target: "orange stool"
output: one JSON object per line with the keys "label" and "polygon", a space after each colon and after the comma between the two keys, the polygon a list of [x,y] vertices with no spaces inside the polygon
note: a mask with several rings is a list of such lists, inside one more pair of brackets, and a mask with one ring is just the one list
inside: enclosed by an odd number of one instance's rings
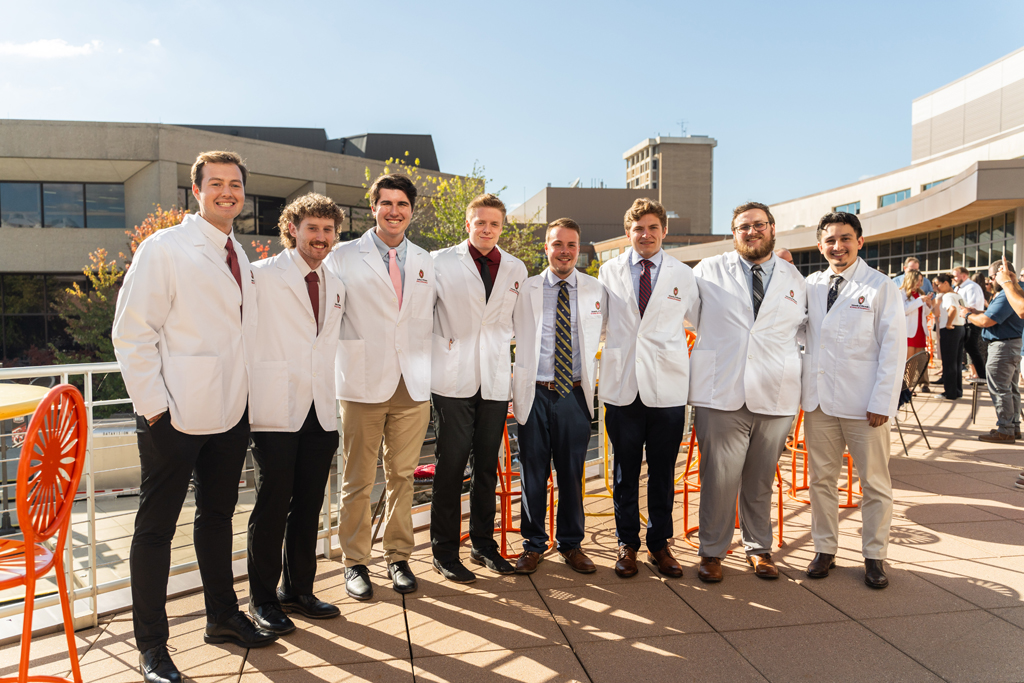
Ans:
{"label": "orange stool", "polygon": [[[791,484],[787,492],[788,498],[803,504],[811,504],[809,499],[801,498],[796,495],[799,491],[809,490],[808,459],[806,441],[800,434],[804,416],[804,412],[801,408],[796,421],[793,435],[787,441],[787,447],[791,453]],[[843,456],[846,462],[847,476],[847,486],[839,486],[838,490],[847,494],[846,503],[840,503],[839,508],[854,508],[859,506],[853,500],[853,495],[862,496],[862,490],[859,482],[855,492],[852,481],[854,468],[851,456],[847,450]],[[803,481],[798,485],[797,461],[798,453],[802,458],[802,469],[799,476]]]}

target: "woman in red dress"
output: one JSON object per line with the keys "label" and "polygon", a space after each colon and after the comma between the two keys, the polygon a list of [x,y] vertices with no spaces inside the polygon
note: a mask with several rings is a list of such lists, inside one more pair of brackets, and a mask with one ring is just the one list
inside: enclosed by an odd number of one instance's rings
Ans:
{"label": "woman in red dress", "polygon": [[[917,353],[926,350],[927,318],[928,312],[931,308],[932,298],[931,294],[922,296],[920,288],[923,280],[922,274],[917,270],[912,270],[907,272],[900,287],[904,298],[904,307],[907,318],[907,328],[908,342],[907,355],[908,359]],[[921,392],[930,393],[927,369],[922,379]]]}

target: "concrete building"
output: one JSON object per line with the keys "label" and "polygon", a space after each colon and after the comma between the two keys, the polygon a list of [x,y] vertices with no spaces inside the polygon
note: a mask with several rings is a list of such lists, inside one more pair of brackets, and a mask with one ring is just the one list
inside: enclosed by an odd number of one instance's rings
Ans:
{"label": "concrete building", "polygon": [[196,208],[191,193],[190,169],[199,151],[221,149],[240,153],[249,169],[245,206],[234,227],[251,260],[257,256],[251,241],[270,243],[277,252],[277,222],[283,206],[293,198],[312,190],[329,196],[346,210],[345,230],[362,231],[372,223],[365,199],[367,177],[380,173],[387,158],[398,157],[412,164],[418,159],[423,175],[441,175],[430,135],[368,134],[329,141],[323,129],[193,126],[129,123],[0,120],[0,361],[24,360],[31,349],[63,342],[64,326],[51,308],[58,293],[72,280],[80,280],[90,252],[104,247],[112,257],[129,249],[125,231],[141,223],[156,205]]}
{"label": "concrete building", "polygon": [[648,138],[625,152],[622,157],[626,162],[626,188],[640,188],[656,192],[654,197],[663,204],[672,219],[676,234],[709,235],[712,231],[713,153],[718,141],[707,136],[693,136],[683,137],[662,137]]}
{"label": "concrete building", "polygon": [[[871,266],[893,275],[900,271],[907,255],[919,257],[924,272],[931,276],[960,264],[972,270],[983,269],[1005,252],[1016,264],[1021,261],[1024,209],[1024,48],[919,98],[911,103],[912,158],[909,166],[857,182],[794,199],[770,204],[777,226],[777,245],[793,250],[795,263],[805,275],[827,267],[816,246],[816,227],[821,216],[833,210],[859,214],[866,243],[862,255]],[[690,264],[731,249],[731,241],[678,248],[669,253]]]}

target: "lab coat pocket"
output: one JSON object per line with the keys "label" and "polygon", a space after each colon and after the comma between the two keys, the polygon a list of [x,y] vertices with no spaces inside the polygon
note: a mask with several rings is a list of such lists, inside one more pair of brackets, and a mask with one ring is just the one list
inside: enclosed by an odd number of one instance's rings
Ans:
{"label": "lab coat pocket", "polygon": [[791,411],[795,414],[799,408],[802,382],[802,358],[799,353],[795,352],[788,355],[785,360],[778,401],[778,409],[786,412]]}
{"label": "lab coat pocket", "polygon": [[689,400],[699,399],[703,404],[712,401],[716,366],[716,351],[709,349],[704,350],[693,350],[690,356],[689,379],[690,394]]}
{"label": "lab coat pocket", "polygon": [[[657,353],[657,371],[655,375],[656,379],[658,398],[659,402],[665,395],[683,393],[687,397],[689,392],[689,369],[690,361],[687,351],[683,349],[659,349]],[[686,399],[678,400],[678,405],[686,404]]]}
{"label": "lab coat pocket", "polygon": [[431,381],[432,389],[438,393],[445,396],[453,395],[456,390],[458,373],[460,349],[460,341],[436,335],[431,335],[432,340],[431,361]]}
{"label": "lab coat pocket", "polygon": [[600,366],[598,378],[599,385],[599,392],[601,383],[610,391],[612,387],[616,387],[620,385],[623,372],[622,363],[622,348],[609,348],[605,347],[601,353]]}
{"label": "lab coat pocket", "polygon": [[359,396],[364,395],[366,390],[365,349],[365,341],[360,339],[354,340],[339,340],[337,355],[338,381],[338,395],[353,396]]}
{"label": "lab coat pocket", "polygon": [[286,430],[289,426],[289,420],[292,410],[287,361],[258,362],[254,369],[252,381],[252,395],[250,399],[250,409],[252,413],[252,424],[259,427]]}
{"label": "lab coat pocket", "polygon": [[214,356],[181,356],[168,358],[165,380],[171,398],[183,423],[177,426],[181,431],[194,432],[207,432],[222,429],[224,418],[224,396],[222,374],[219,357]]}

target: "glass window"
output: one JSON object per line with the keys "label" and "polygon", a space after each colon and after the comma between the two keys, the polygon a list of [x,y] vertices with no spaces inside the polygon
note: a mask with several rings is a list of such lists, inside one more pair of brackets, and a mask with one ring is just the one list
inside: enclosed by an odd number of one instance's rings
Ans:
{"label": "glass window", "polygon": [[44,298],[44,280],[42,275],[16,274],[7,274],[3,276],[4,282],[4,314],[9,315],[13,314],[46,313],[46,302]]}
{"label": "glass window", "polygon": [[239,215],[234,221],[234,230],[236,234],[256,234],[255,207],[254,198],[251,196],[247,196],[244,201],[242,212]]}
{"label": "glass window", "polygon": [[915,238],[908,238],[907,242],[905,242],[905,254],[908,256],[917,255],[921,254],[927,250],[927,235],[922,235]]}
{"label": "glass window", "polygon": [[927,251],[937,251],[939,248],[939,237],[937,232],[928,233],[928,238],[927,240],[928,244]]}
{"label": "glass window", "polygon": [[987,268],[989,264],[989,251],[987,247],[982,247],[978,249],[978,253],[976,265],[977,268]]}
{"label": "glass window", "polygon": [[43,211],[44,227],[80,228],[85,227],[83,185],[79,183],[43,183]]}
{"label": "glass window", "polygon": [[278,221],[285,206],[285,199],[270,197],[261,197],[256,197],[257,217],[257,230],[259,235],[279,235]]}
{"label": "glass window", "polygon": [[975,268],[977,263],[978,246],[970,246],[965,248],[964,255],[964,266],[969,269]]}
{"label": "glass window", "polygon": [[888,257],[890,254],[890,241],[885,241],[878,244],[880,257]]}
{"label": "glass window", "polygon": [[953,234],[952,229],[945,229],[940,232],[939,242],[940,244],[940,249],[947,250],[951,249],[952,247]]}
{"label": "glass window", "polygon": [[873,259],[877,261],[879,254],[879,247],[878,243],[873,243],[866,245],[866,259]]}
{"label": "glass window", "polygon": [[189,191],[185,188],[179,187],[177,191],[177,207],[182,208],[187,208],[187,199]]}
{"label": "glass window", "polygon": [[1005,219],[1004,215],[999,215],[992,218],[992,237],[993,241],[1001,241],[1004,237],[1004,225]]}
{"label": "glass window", "polygon": [[23,358],[32,347],[42,349],[46,347],[46,338],[45,315],[6,315],[4,322],[4,357],[9,360]]}
{"label": "glass window", "polygon": [[125,210],[124,187],[120,184],[85,184],[85,196],[87,227],[96,228],[125,229]]}
{"label": "glass window", "polygon": [[944,272],[948,271],[951,267],[951,258],[952,254],[951,251],[946,250],[939,253],[939,264],[938,266],[940,271]]}
{"label": "glass window", "polygon": [[941,180],[935,181],[922,185],[922,191],[925,191],[943,183],[950,178],[946,178]]}
{"label": "glass window", "polygon": [[979,234],[978,241],[980,245],[991,240],[991,219],[986,219],[979,221],[979,227],[978,232]]}
{"label": "glass window", "polygon": [[965,243],[965,226],[961,226],[954,227],[954,233],[953,244],[954,248],[962,248]]}
{"label": "glass window", "polygon": [[836,212],[841,212],[850,213],[855,215],[860,213],[860,201],[854,202],[837,206],[832,209]]}
{"label": "glass window", "polygon": [[40,187],[39,183],[0,183],[0,227],[20,227],[37,228],[42,226]]}
{"label": "glass window", "polygon": [[894,240],[890,242],[890,254],[894,257],[902,255],[903,251],[903,240]]}
{"label": "glass window", "polygon": [[977,244],[978,240],[977,227],[977,222],[971,222],[966,225],[965,230],[965,243],[968,245]]}
{"label": "glass window", "polygon": [[910,196],[910,188],[879,197],[879,208],[887,206],[906,199]]}
{"label": "glass window", "polygon": [[1015,235],[1015,227],[1014,223],[1015,217],[1013,213],[1007,213],[1005,215],[1004,232],[1007,239],[1012,239]]}

